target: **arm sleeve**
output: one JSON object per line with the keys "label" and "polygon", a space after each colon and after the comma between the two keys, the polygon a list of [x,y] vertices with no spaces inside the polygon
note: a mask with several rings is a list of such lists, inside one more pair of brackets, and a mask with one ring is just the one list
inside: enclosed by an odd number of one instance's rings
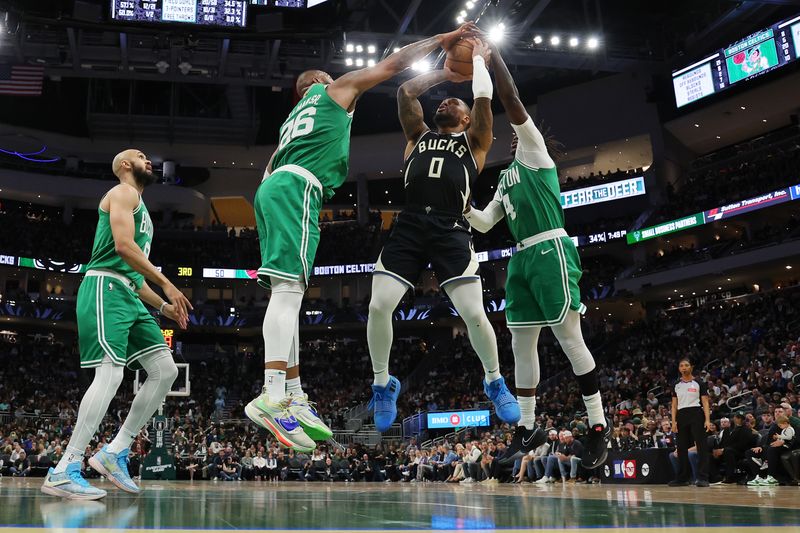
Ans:
{"label": "arm sleeve", "polygon": [[475,99],[480,98],[487,98],[491,99],[493,94],[493,87],[490,75],[484,61],[483,57],[479,56],[475,56],[473,59],[473,83],[472,81],[473,96]]}
{"label": "arm sleeve", "polygon": [[465,217],[472,227],[483,234],[487,232],[504,217],[505,213],[502,205],[495,197],[487,206],[483,211],[471,208],[469,212],[465,214]]}
{"label": "arm sleeve", "polygon": [[551,168],[555,167],[555,163],[548,153],[544,138],[541,133],[536,127],[530,115],[526,122],[520,125],[512,124],[511,125],[518,137],[518,143],[515,155],[515,158],[527,166],[538,168]]}

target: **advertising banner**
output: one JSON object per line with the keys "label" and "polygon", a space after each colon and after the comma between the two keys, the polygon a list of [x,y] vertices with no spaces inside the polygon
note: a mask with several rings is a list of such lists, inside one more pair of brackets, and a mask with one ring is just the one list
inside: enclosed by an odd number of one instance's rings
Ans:
{"label": "advertising banner", "polygon": [[427,413],[427,425],[428,429],[454,428],[465,427],[481,427],[490,425],[490,411],[486,410],[477,410],[475,411],[441,412]]}

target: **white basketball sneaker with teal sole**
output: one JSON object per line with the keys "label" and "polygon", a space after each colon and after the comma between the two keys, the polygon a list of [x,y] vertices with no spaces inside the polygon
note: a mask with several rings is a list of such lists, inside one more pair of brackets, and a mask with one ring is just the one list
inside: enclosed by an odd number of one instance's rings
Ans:
{"label": "white basketball sneaker with teal sole", "polygon": [[46,494],[63,498],[78,500],[95,500],[103,498],[107,495],[106,491],[92,486],[81,476],[81,465],[79,461],[68,465],[65,472],[55,473],[53,468],[50,468],[42,486],[41,491]]}
{"label": "white basketball sneaker with teal sole", "polygon": [[115,454],[108,451],[108,446],[106,446],[89,459],[89,465],[96,471],[105,477],[120,489],[133,494],[137,494],[141,492],[140,488],[134,483],[129,474],[128,469],[128,462],[129,448]]}

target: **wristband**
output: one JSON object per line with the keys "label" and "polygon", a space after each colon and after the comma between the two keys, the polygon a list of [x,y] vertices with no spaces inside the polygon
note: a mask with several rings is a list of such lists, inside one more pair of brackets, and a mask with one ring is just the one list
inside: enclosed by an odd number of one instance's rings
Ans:
{"label": "wristband", "polygon": [[488,71],[484,60],[482,56],[478,55],[473,57],[473,79],[472,86],[474,98],[482,98],[480,97],[492,98],[493,90],[492,81]]}
{"label": "wristband", "polygon": [[159,309],[159,314],[163,314],[163,310],[166,305],[168,305],[168,302],[166,301],[164,301],[161,305]]}

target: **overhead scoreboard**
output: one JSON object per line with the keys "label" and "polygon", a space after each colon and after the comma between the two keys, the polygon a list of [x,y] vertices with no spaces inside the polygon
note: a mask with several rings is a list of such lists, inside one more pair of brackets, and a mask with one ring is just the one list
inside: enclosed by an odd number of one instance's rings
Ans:
{"label": "overhead scoreboard", "polygon": [[111,0],[111,15],[113,19],[130,22],[185,24],[230,27],[245,27],[247,22],[247,0]]}
{"label": "overhead scoreboard", "polygon": [[672,73],[673,85],[677,107],[681,107],[729,88],[742,81],[751,79],[794,62],[800,55],[800,15],[777,23],[767,28],[754,33],[722,49],[695,63]]}

